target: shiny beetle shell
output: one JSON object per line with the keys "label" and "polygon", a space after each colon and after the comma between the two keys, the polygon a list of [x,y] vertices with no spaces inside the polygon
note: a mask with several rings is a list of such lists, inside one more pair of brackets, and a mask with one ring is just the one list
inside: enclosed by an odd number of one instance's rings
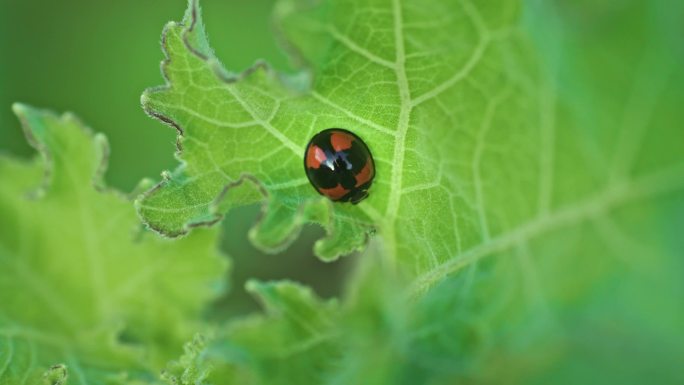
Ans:
{"label": "shiny beetle shell", "polygon": [[368,191],[375,175],[375,165],[371,154],[367,146],[362,139],[348,130],[337,128],[330,128],[317,133],[309,142],[305,150],[304,161],[305,170],[308,178],[313,187],[321,194],[336,202],[349,202],[356,204],[368,196]]}

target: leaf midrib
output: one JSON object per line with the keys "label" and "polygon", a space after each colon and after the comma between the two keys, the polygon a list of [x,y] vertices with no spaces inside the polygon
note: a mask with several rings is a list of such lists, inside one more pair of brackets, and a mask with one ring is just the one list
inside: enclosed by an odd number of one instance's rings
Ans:
{"label": "leaf midrib", "polygon": [[492,39],[483,20],[475,8],[466,0],[461,1],[461,5],[475,26],[479,36],[478,43],[473,53],[463,67],[447,80],[413,99],[412,98],[409,84],[405,68],[406,57],[405,52],[403,30],[403,18],[400,0],[392,0],[394,26],[395,48],[395,72],[400,99],[400,112],[395,139],[389,200],[382,224],[384,230],[387,252],[392,263],[396,262],[397,254],[396,222],[398,217],[403,187],[403,174],[407,135],[410,124],[411,113],[413,109],[424,102],[433,98],[466,78],[481,60]]}
{"label": "leaf midrib", "polygon": [[401,197],[403,169],[405,146],[411,111],[411,99],[409,86],[405,68],[405,49],[404,44],[402,12],[399,0],[392,0],[395,44],[395,70],[400,100],[400,112],[396,134],[392,164],[391,183],[390,194],[385,216],[384,232],[386,237],[387,251],[391,262],[396,262],[397,256],[397,244],[395,226]]}

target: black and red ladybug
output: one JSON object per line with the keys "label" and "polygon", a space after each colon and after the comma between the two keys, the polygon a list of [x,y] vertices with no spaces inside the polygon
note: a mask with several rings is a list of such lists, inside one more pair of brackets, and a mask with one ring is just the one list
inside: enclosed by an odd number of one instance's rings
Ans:
{"label": "black and red ladybug", "polygon": [[305,171],[309,180],[315,189],[321,194],[336,202],[349,202],[356,204],[368,196],[368,191],[375,175],[375,168],[372,156],[366,144],[356,135],[348,130],[337,128],[330,128],[317,133],[309,142],[306,148],[304,158]]}

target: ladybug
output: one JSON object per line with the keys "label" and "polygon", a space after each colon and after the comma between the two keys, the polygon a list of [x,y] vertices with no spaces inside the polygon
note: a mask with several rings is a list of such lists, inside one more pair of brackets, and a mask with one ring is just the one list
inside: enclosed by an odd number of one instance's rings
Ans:
{"label": "ladybug", "polygon": [[355,205],[368,196],[368,191],[375,175],[375,168],[372,156],[366,144],[356,135],[348,130],[337,128],[330,128],[317,133],[307,144],[304,157],[304,163],[306,174],[310,182],[318,192],[335,202],[350,202]]}

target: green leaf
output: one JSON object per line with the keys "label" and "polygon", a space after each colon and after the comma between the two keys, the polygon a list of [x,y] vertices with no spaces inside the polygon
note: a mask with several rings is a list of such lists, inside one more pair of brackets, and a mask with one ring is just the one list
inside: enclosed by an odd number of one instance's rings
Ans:
{"label": "green leaf", "polygon": [[[209,50],[194,1],[182,24],[170,24],[165,33],[167,87],[143,95],[145,109],[179,129],[183,166],[137,203],[144,220],[166,235],[185,233],[189,226],[217,220],[230,205],[266,199],[264,220],[254,230],[253,239],[266,248],[283,247],[305,220],[326,224],[330,236],[318,245],[319,256],[329,259],[361,246],[368,226],[378,231],[341,306],[319,334],[332,336],[323,352],[312,350],[271,362],[281,346],[266,341],[308,338],[280,327],[282,318],[260,318],[258,329],[245,334],[265,337],[248,340],[239,333],[215,336],[216,345],[238,347],[224,352],[199,348],[197,366],[211,372],[197,381],[220,384],[301,383],[349,384],[556,383],[681,383],[684,348],[682,295],[684,206],[684,114],[680,104],[684,97],[684,57],[679,38],[683,6],[664,1],[582,2],[546,1],[314,1],[280,0],[275,12],[293,58],[309,69],[310,85],[281,76],[261,64],[240,75],[227,74]],[[304,146],[313,133],[328,126],[353,129],[369,144],[379,170],[369,198],[356,206],[326,203],[307,184],[300,162]],[[225,198],[242,176],[260,188]],[[290,310],[288,297],[281,294],[277,303]],[[283,366],[296,372],[277,376]]]}
{"label": "green leaf", "polygon": [[[292,240],[303,222],[314,221],[326,224],[329,234],[315,249],[326,260],[360,247],[368,226],[377,227],[386,255],[410,275],[420,276],[416,290],[424,290],[464,265],[464,256],[477,255],[513,246],[517,239],[536,236],[556,227],[572,226],[593,216],[598,209],[607,210],[673,187],[664,182],[681,179],[680,159],[672,158],[649,166],[654,152],[638,148],[642,127],[622,127],[624,122],[604,121],[603,115],[621,115],[628,100],[621,100],[601,111],[588,111],[597,115],[597,121],[578,120],[571,108],[584,109],[582,94],[600,98],[601,89],[566,90],[553,73],[564,70],[547,65],[518,26],[519,4],[512,2],[484,6],[464,1],[432,1],[419,3],[348,1],[312,5],[308,2],[283,1],[278,9],[284,31],[314,76],[309,88],[296,87],[261,63],[239,75],[228,74],[209,50],[196,3],[191,1],[183,24],[170,23],[164,33],[166,87],[146,91],[141,100],[147,112],[178,128],[179,155],[183,165],[137,203],[142,217],[151,227],[169,236],[185,233],[190,226],[216,222],[225,210],[226,191],[245,181],[260,186],[232,200],[235,205],[267,198],[264,217],[251,234],[256,244],[268,249],[279,249]],[[379,170],[369,199],[356,206],[330,203],[319,197],[305,179],[301,163],[304,146],[315,131],[334,126],[352,128],[370,145]],[[663,51],[654,46],[654,59],[646,58],[646,65],[667,66],[658,72],[662,78],[674,70],[662,59]],[[615,83],[619,80],[591,73],[592,84]],[[635,123],[644,118],[636,112],[623,118]],[[644,75],[624,71],[625,77],[642,79]],[[645,90],[660,99],[660,90]]]}
{"label": "green leaf", "polygon": [[0,156],[0,262],[0,384],[56,384],[73,383],[96,384],[131,383],[156,380],[164,362],[177,355],[183,343],[198,330],[203,306],[218,294],[226,267],[226,260],[215,252],[217,234],[215,230],[202,230],[176,242],[161,239],[141,228],[132,203],[128,197],[103,185],[109,150],[106,139],[102,134],[93,134],[71,114],[60,116],[23,105],[15,105],[14,110],[22,122],[28,140],[40,153],[40,158],[30,162]]}
{"label": "green leaf", "polygon": [[338,355],[337,347],[333,344],[339,337],[335,332],[333,323],[340,314],[337,301],[323,301],[317,298],[310,289],[289,281],[270,283],[249,281],[245,287],[263,306],[266,314],[262,316],[256,315],[235,321],[209,339],[197,338],[186,346],[186,353],[180,360],[169,365],[164,376],[169,384],[192,384],[255,383],[288,384],[321,383],[324,373],[330,369],[333,363],[332,358]]}

